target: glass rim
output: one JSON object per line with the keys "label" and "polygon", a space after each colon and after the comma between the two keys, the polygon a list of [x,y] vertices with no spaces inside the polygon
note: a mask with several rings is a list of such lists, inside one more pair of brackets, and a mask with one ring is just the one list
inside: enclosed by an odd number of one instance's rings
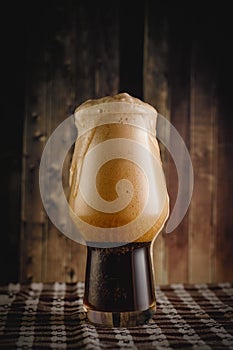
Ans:
{"label": "glass rim", "polygon": [[76,108],[74,112],[74,117],[78,119],[81,116],[85,115],[89,116],[96,115],[94,116],[101,115],[99,116],[106,114],[130,114],[134,115],[136,114],[151,115],[155,117],[157,117],[158,112],[157,111],[153,106],[149,105],[145,105],[137,103],[132,103],[125,101],[114,101],[112,102],[105,102],[92,105],[88,106],[84,106],[79,109],[79,107]]}

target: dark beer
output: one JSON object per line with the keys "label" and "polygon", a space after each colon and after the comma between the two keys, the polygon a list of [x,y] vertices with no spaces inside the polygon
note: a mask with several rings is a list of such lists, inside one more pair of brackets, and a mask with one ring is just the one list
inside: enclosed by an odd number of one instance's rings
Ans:
{"label": "dark beer", "polygon": [[[108,324],[114,326],[134,325],[145,323],[153,314],[155,310],[155,296],[153,272],[150,251],[151,243],[147,242],[145,243],[130,243],[119,247],[109,248],[97,248],[88,246],[86,274],[86,281],[84,303],[89,315],[89,319],[95,323],[103,323],[103,317],[108,318]],[[132,323],[128,322],[132,316]]]}
{"label": "dark beer", "polygon": [[151,249],[153,242],[161,230],[169,214],[169,201],[162,166],[159,147],[156,137],[156,125],[157,111],[150,105],[125,93],[121,93],[114,96],[108,96],[95,100],[89,100],[80,105],[75,111],[75,122],[78,129],[78,137],[76,141],[70,169],[70,194],[69,198],[70,214],[76,226],[86,242],[88,254],[87,255],[84,306],[87,312],[87,318],[95,324],[106,326],[113,326],[130,327],[145,323],[151,318],[155,311],[155,301],[154,280],[151,256]]}

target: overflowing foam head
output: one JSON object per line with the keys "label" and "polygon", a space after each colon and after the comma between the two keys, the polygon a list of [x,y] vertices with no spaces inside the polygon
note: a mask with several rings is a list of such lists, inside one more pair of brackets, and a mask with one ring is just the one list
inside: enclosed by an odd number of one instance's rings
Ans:
{"label": "overflowing foam head", "polygon": [[[139,111],[144,108],[147,112],[150,111],[153,113],[157,114],[157,113],[154,107],[147,103],[142,101],[139,99],[131,96],[127,93],[120,93],[113,96],[107,96],[97,99],[90,99],[84,102],[75,109],[75,114],[88,108],[89,109],[95,106],[101,107],[99,106],[103,104],[104,111],[109,111],[109,106],[111,106],[111,103],[115,102],[119,103],[126,103],[127,105],[126,109],[130,109],[131,107],[131,111]],[[121,106],[119,104],[119,106],[115,108],[114,112],[116,112],[120,111]],[[124,109],[123,112],[127,112]]]}
{"label": "overflowing foam head", "polygon": [[152,106],[126,93],[122,93],[114,96],[107,96],[99,99],[86,101],[75,110],[75,122],[78,129],[78,134],[70,170],[70,196],[69,201],[71,209],[71,216],[78,228],[82,233],[86,241],[103,242],[119,242],[150,241],[160,232],[168,216],[169,210],[168,196],[161,161],[159,148],[156,138],[156,122],[157,112]]}
{"label": "overflowing foam head", "polygon": [[146,128],[148,132],[155,133],[156,131],[156,126],[157,112],[154,107],[126,93],[121,93],[113,96],[108,96],[101,98],[88,100],[77,107],[74,114],[75,116],[75,122],[80,136],[87,131],[92,129],[100,125],[113,124],[113,123],[122,124],[134,125],[145,129]]}

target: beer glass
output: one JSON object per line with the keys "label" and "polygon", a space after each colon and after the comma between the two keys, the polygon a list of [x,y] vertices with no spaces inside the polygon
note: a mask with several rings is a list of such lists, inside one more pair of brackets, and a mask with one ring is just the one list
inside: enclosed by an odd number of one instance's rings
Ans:
{"label": "beer glass", "polygon": [[107,96],[99,99],[86,101],[75,110],[75,121],[78,131],[78,136],[76,141],[70,169],[70,194],[69,198],[70,214],[76,226],[84,238],[87,246],[87,252],[84,305],[89,321],[102,326],[131,327],[146,323],[154,315],[156,308],[155,282],[152,258],[152,249],[154,240],[162,229],[169,214],[169,200],[160,156],[160,152],[156,136],[156,122],[157,112],[152,106],[126,93],[121,93],[114,96]]}

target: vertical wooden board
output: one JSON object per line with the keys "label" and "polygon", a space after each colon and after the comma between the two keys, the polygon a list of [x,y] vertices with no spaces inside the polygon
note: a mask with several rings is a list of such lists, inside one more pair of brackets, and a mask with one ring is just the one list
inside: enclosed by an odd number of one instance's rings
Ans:
{"label": "vertical wooden board", "polygon": [[94,60],[94,74],[95,98],[102,97],[109,95],[117,94],[119,90],[119,55],[120,57],[119,48],[119,7],[117,3],[104,4],[100,3],[95,9],[93,32]]}
{"label": "vertical wooden board", "polygon": [[190,282],[211,282],[214,267],[213,262],[213,254],[215,242],[214,193],[215,167],[216,157],[216,101],[215,97],[216,83],[214,72],[208,69],[207,63],[203,54],[203,48],[198,42],[194,42],[192,54],[191,81],[191,115],[190,119],[191,125],[191,154],[194,170],[194,189],[189,218],[190,232],[190,242],[189,246],[190,262]]}
{"label": "vertical wooden board", "polygon": [[[45,74],[34,74],[35,80],[28,79],[26,103],[26,108],[23,148],[22,183],[22,208],[21,217],[22,223],[21,227],[20,260],[20,281],[23,282],[30,280],[41,280],[43,273],[42,261],[43,255],[43,250],[42,250],[46,221],[40,196],[39,185],[39,168],[41,153],[45,142],[46,128],[45,118],[46,112],[45,99],[46,93]],[[35,83],[37,80],[37,86]]]}
{"label": "vertical wooden board", "polygon": [[[49,79],[47,101],[48,108],[46,117],[47,123],[47,130],[48,136],[72,113],[74,106],[75,88],[74,84],[75,66],[74,45],[75,41],[74,32],[75,12],[73,7],[65,3],[59,6],[58,5],[53,8],[53,23],[56,28],[56,33],[52,27],[48,27],[50,41],[45,49],[44,47],[49,64]],[[71,251],[69,239],[61,232],[57,228],[49,219],[45,240],[45,252],[43,260],[44,264],[44,273],[43,280],[47,282],[60,281],[70,281],[71,259]],[[71,157],[71,152],[68,152],[64,166],[65,166],[63,183],[67,192],[68,179],[69,173],[69,160]],[[60,194],[57,186],[54,190],[53,200],[51,197],[51,205],[59,211],[59,200]],[[59,171],[55,165],[59,150],[53,149],[53,158],[51,157],[50,163],[54,165],[53,169],[54,173],[53,176],[58,176]],[[60,214],[56,217],[64,223],[67,219]],[[60,16],[62,12],[62,21],[60,21]]]}
{"label": "vertical wooden board", "polygon": [[43,275],[42,266],[43,246],[42,244],[43,240],[44,226],[43,224],[26,222],[21,224],[25,226],[22,229],[23,232],[27,234],[26,239],[24,239],[21,245],[21,267],[20,283],[38,282],[42,281],[42,273]]}
{"label": "vertical wooden board", "polygon": [[93,33],[96,29],[94,26],[95,11],[95,7],[90,5],[88,1],[86,2],[80,2],[75,9],[75,24],[73,28],[75,36],[74,43],[75,67],[74,83],[75,89],[75,100],[76,106],[88,99],[95,97],[95,45],[98,43],[94,43],[93,38]]}
{"label": "vertical wooden board", "polygon": [[217,219],[216,236],[216,246],[215,253],[216,271],[215,280],[224,282],[233,281],[233,202],[232,198],[233,190],[233,139],[232,96],[232,90],[233,72],[232,67],[233,55],[231,42],[232,44],[231,23],[230,18],[232,12],[226,10],[218,16],[221,25],[218,29],[217,43],[218,51],[218,86],[217,90],[218,100],[218,131],[216,139],[217,146],[217,173],[216,190],[217,196],[216,215]]}
{"label": "vertical wooden board", "polygon": [[120,92],[125,92],[142,100],[143,94],[143,56],[144,52],[143,48],[144,44],[144,30],[145,8],[145,3],[140,1],[138,2],[134,2],[133,7],[131,2],[125,2],[123,6],[119,6],[119,54],[120,66],[119,73],[120,79],[119,88]]}
{"label": "vertical wooden board", "polygon": [[[224,282],[233,281],[233,236],[233,211],[232,196],[233,190],[232,186],[233,172],[232,160],[233,148],[233,144],[231,140],[229,143],[218,144],[218,167],[217,190],[217,211],[216,209],[217,217],[216,242],[216,271],[215,280],[219,282]],[[229,124],[224,132],[229,134]]]}
{"label": "vertical wooden board", "polygon": [[218,113],[218,132],[216,142],[218,146],[217,153],[217,174],[216,189],[217,197],[216,214],[217,218],[216,237],[216,244],[215,255],[216,271],[215,280],[219,282],[224,282],[233,281],[233,202],[232,198],[233,190],[233,147],[232,134],[233,130],[232,111],[232,92],[231,88],[232,82],[232,73],[229,72],[229,68],[232,62],[232,53],[226,58],[220,59],[221,75],[219,78],[218,94],[219,98]]}
{"label": "vertical wooden board", "polygon": [[[168,58],[169,54],[168,50],[167,25],[165,14],[156,8],[157,4],[152,1],[148,1],[146,5],[145,31],[144,48],[143,91],[144,89],[144,100],[154,106],[158,112],[168,119],[170,118],[169,93],[168,80]],[[161,284],[167,283],[167,265],[166,260],[164,235],[162,231],[154,242],[153,256],[155,273],[156,283]],[[162,162],[166,178],[168,174],[168,157],[164,146],[160,144]]]}
{"label": "vertical wooden board", "polygon": [[[181,18],[178,15],[170,19],[170,46],[169,65],[170,109],[170,120],[172,124],[176,129],[183,139],[188,149],[189,149],[190,130],[189,125],[190,83],[190,34],[188,30],[189,26],[185,24],[183,19],[182,29],[180,25]],[[181,283],[188,282],[188,238],[189,234],[188,219],[188,211],[179,226],[172,232],[164,236],[165,240],[167,260],[168,278],[168,283]],[[177,171],[173,160],[169,157],[168,187],[170,199],[170,212],[173,209],[177,195],[178,185],[178,180]],[[183,163],[184,153],[180,151],[176,153],[176,160],[181,164]],[[183,173],[179,175],[181,179],[189,175],[183,169]],[[170,138],[171,146],[172,147],[173,142]],[[186,31],[183,30],[183,25],[186,29]]]}
{"label": "vertical wooden board", "polygon": [[46,233],[45,248],[45,254],[43,258],[45,267],[43,279],[44,282],[53,282],[57,281],[64,282],[68,280],[68,275],[69,271],[68,270],[67,265],[69,265],[69,257],[68,242],[67,244],[68,239],[61,233],[57,229],[51,222],[48,226],[48,229]]}
{"label": "vertical wooden board", "polygon": [[[45,103],[46,97],[46,83],[42,80],[46,77],[42,77],[37,83],[37,87],[32,81],[28,82],[28,88],[27,92],[31,94],[27,96],[27,106],[26,110],[24,134],[23,157],[22,199],[22,221],[37,222],[44,222],[44,219],[41,200],[39,200],[40,196],[38,183],[39,177],[39,170],[40,158],[46,139],[46,121],[45,123],[46,109]],[[34,79],[37,79],[36,75]]]}
{"label": "vertical wooden board", "polygon": [[[66,236],[58,230],[49,219],[46,237],[46,253],[44,257],[45,269],[44,279],[46,282],[57,281],[65,281],[68,273],[68,267],[70,263],[70,254]],[[68,77],[64,78],[61,71],[65,67],[60,64],[52,67],[51,82],[51,88],[49,92],[48,100],[50,100],[50,109],[47,114],[48,126],[48,134],[50,135],[63,120],[69,116],[67,102],[69,90],[67,88],[69,81]],[[59,212],[59,201],[60,193],[57,186],[54,189],[53,200],[51,197],[52,205]],[[59,150],[52,149],[53,157],[50,161],[51,165],[56,162],[59,156],[58,154]],[[59,168],[58,170],[54,164],[53,171],[54,171],[53,175],[54,177],[58,176]],[[56,217],[62,221],[68,220],[60,214]],[[65,51],[65,47],[63,47],[63,52]],[[61,48],[61,41],[60,46]]]}
{"label": "vertical wooden board", "polygon": [[70,246],[70,264],[69,266],[67,280],[68,282],[83,281],[85,280],[85,273],[86,263],[87,251],[86,246],[85,246],[71,241],[67,242]]}

